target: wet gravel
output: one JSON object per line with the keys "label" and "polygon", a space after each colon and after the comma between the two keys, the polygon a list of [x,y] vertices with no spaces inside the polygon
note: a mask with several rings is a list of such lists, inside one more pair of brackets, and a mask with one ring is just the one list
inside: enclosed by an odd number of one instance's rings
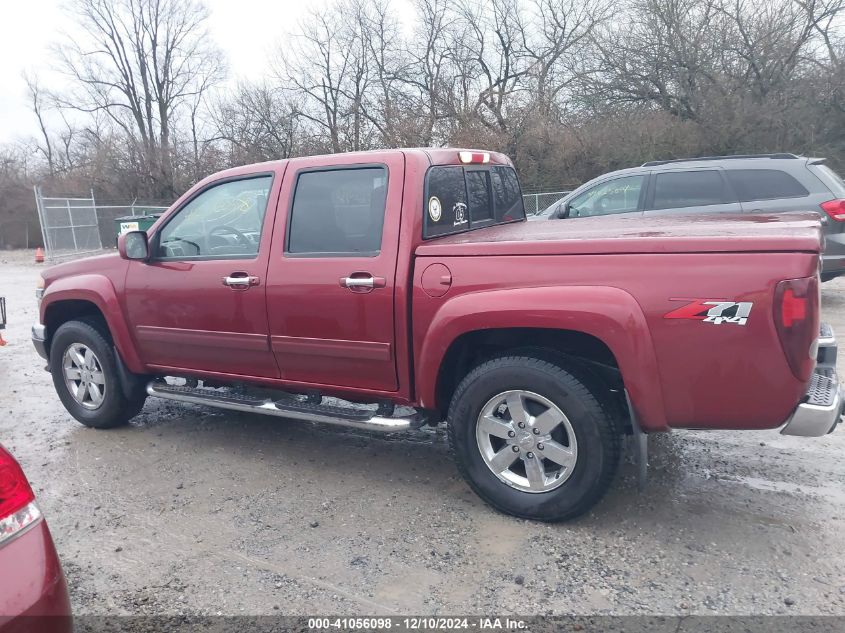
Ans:
{"label": "wet gravel", "polygon": [[[0,253],[0,295],[6,296],[10,321],[0,353],[0,441],[18,457],[31,480],[61,554],[76,614],[674,614],[845,614],[845,466],[842,461],[845,429],[820,439],[787,438],[772,432],[679,432],[652,438],[650,486],[638,493],[632,464],[627,464],[607,498],[589,515],[568,524],[546,525],[503,516],[484,505],[461,480],[451,460],[442,430],[389,439],[301,423],[150,400],[130,426],[110,431],[87,430],[65,413],[29,340],[29,327],[38,318],[33,292],[39,269],[27,253]],[[845,280],[823,285],[823,317],[845,334]]]}

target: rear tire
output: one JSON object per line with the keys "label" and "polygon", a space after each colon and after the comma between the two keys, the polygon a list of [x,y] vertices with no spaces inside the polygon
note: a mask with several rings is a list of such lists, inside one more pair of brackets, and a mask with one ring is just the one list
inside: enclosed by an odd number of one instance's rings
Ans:
{"label": "rear tire", "polygon": [[130,398],[124,394],[118,372],[114,348],[98,328],[86,321],[69,321],[60,326],[52,338],[50,349],[50,369],[57,394],[68,412],[83,425],[93,428],[104,429],[124,425],[142,409],[147,393],[136,389]]}
{"label": "rear tire", "polygon": [[[448,419],[448,431],[451,447],[461,474],[480,497],[498,510],[519,517],[544,521],[564,521],[584,514],[602,498],[613,479],[619,464],[621,451],[621,434],[606,392],[596,380],[576,366],[564,368],[562,364],[529,356],[505,356],[490,360],[473,369],[460,383],[452,399]],[[513,462],[496,472],[512,458]]]}

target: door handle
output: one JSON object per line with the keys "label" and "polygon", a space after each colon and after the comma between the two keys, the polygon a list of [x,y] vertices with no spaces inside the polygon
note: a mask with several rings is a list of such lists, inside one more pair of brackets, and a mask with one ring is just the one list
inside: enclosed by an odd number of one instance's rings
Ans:
{"label": "door handle", "polygon": [[382,277],[374,277],[368,274],[354,273],[352,276],[340,278],[339,282],[341,286],[351,289],[368,289],[381,288],[386,286],[386,279]]}
{"label": "door handle", "polygon": [[234,288],[245,289],[259,284],[259,278],[256,276],[252,276],[245,273],[232,273],[230,276],[222,277],[222,284]]}

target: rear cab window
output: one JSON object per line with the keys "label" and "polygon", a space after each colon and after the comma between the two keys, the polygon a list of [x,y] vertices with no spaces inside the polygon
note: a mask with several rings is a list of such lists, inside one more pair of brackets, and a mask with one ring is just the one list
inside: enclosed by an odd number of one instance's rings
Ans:
{"label": "rear cab window", "polygon": [[507,166],[470,166],[449,165],[431,167],[427,172],[423,233],[423,238],[428,239],[490,225],[525,220],[525,212],[520,187],[514,168]]}

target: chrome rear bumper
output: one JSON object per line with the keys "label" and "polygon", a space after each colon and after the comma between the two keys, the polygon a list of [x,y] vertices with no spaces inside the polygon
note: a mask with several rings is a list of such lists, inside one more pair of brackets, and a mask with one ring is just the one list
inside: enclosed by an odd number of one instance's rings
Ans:
{"label": "chrome rear bumper", "polygon": [[830,326],[822,323],[818,344],[818,361],[816,370],[809,384],[805,395],[801,402],[781,430],[781,434],[808,437],[819,437],[831,432],[837,425],[843,412],[843,390],[839,382],[835,366],[837,351],[836,339]]}

